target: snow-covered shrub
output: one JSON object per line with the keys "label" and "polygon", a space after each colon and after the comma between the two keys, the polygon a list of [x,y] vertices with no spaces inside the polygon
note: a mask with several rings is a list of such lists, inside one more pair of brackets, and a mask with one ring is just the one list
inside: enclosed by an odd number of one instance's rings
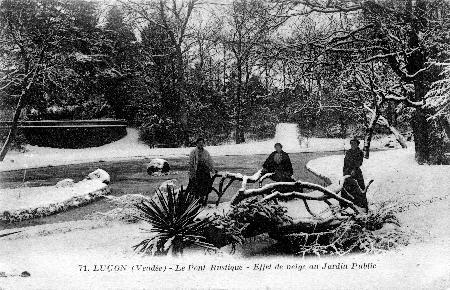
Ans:
{"label": "snow-covered shrub", "polygon": [[341,138],[343,137],[342,134],[341,126],[337,124],[336,124],[324,129],[326,132],[326,137],[331,138]]}
{"label": "snow-covered shrub", "polygon": [[163,173],[167,173],[170,171],[170,167],[169,163],[165,160],[160,158],[157,158],[153,159],[147,164],[146,169],[148,174],[151,175],[158,172]]}
{"label": "snow-covered shrub", "polygon": [[110,180],[110,176],[105,170],[101,169],[96,169],[95,171],[91,172],[88,176],[89,179],[94,180],[98,180],[106,184],[109,184]]}
{"label": "snow-covered shrub", "polygon": [[258,197],[252,197],[241,202],[225,215],[219,215],[215,213],[211,218],[212,222],[212,226],[207,230],[205,235],[208,242],[218,247],[228,244],[242,244],[245,238],[268,232],[278,226],[293,221],[290,217],[286,215],[286,208],[273,202],[258,203]]}
{"label": "snow-covered shrub", "polygon": [[144,121],[144,123],[140,126],[139,131],[139,139],[143,142],[151,146],[166,147],[177,147],[182,144],[183,140],[179,136],[183,136],[180,123],[179,125],[173,119],[169,118],[161,118],[156,115],[152,116],[146,116],[150,119]]}

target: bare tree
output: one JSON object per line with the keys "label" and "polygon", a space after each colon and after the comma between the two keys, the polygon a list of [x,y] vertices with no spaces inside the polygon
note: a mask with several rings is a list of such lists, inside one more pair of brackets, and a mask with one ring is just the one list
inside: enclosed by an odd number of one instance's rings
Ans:
{"label": "bare tree", "polygon": [[177,82],[176,86],[178,95],[178,111],[179,121],[182,127],[183,133],[183,141],[187,147],[189,143],[188,112],[186,101],[187,99],[186,74],[186,53],[190,47],[187,39],[191,31],[190,23],[194,9],[200,4],[200,0],[176,1],[161,0],[147,1],[120,0],[123,6],[129,11],[130,15],[136,22],[138,26],[145,26],[150,23],[164,30],[168,35],[172,46],[175,52],[177,78]]}
{"label": "bare tree", "polygon": [[[35,3],[30,3],[23,1],[16,2],[11,0],[7,0],[0,3],[0,23],[1,27],[0,32],[2,50],[4,58],[1,64],[4,68],[5,74],[0,80],[0,90],[11,98],[15,98],[17,102],[12,119],[12,123],[7,136],[0,153],[0,161],[3,161],[17,133],[19,120],[22,110],[28,103],[33,86],[39,74],[46,69],[44,64],[49,42],[53,39],[60,24],[61,19],[57,17],[52,18],[44,16],[52,11],[49,3],[40,6]],[[30,24],[34,22],[34,26]]]}
{"label": "bare tree", "polygon": [[411,119],[415,142],[416,160],[420,163],[439,163],[444,162],[441,133],[442,129],[438,121],[428,118],[434,113],[425,107],[426,96],[430,83],[436,74],[430,64],[438,55],[432,47],[439,41],[439,35],[443,35],[448,29],[449,23],[449,2],[444,0],[424,1],[357,1],[342,1],[300,0],[287,2],[296,4],[296,9],[291,10],[290,16],[297,15],[310,15],[314,13],[318,15],[344,15],[352,20],[352,24],[335,31],[327,37],[313,44],[315,46],[327,52],[334,52],[354,56],[357,63],[374,63],[381,64],[394,73],[396,83],[391,86],[385,86],[382,91],[375,92],[385,101],[401,102],[406,106],[414,108],[414,113]]}
{"label": "bare tree", "polygon": [[220,38],[225,48],[230,51],[234,61],[232,74],[235,81],[233,96],[234,95],[235,140],[237,144],[245,141],[244,137],[243,120],[243,101],[248,82],[255,64],[255,58],[258,58],[257,52],[257,48],[265,42],[269,41],[271,34],[285,22],[287,18],[279,16],[286,12],[287,6],[283,4],[272,4],[266,1],[248,0],[234,0],[231,4],[221,15],[222,32]]}

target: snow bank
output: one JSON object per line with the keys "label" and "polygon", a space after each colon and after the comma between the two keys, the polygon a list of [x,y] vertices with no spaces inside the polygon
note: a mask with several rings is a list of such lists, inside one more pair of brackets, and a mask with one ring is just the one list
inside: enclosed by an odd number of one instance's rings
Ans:
{"label": "snow bank", "polygon": [[17,221],[39,217],[46,216],[72,208],[81,206],[109,193],[109,189],[106,184],[99,180],[84,180],[70,186],[62,187],[57,186],[33,187],[23,187],[11,189],[0,189],[0,219],[9,222]]}
{"label": "snow bank", "polygon": [[[372,201],[398,200],[417,201],[424,201],[434,197],[444,195],[450,193],[450,166],[446,165],[439,165],[433,166],[417,164],[414,159],[414,149],[398,149],[371,153],[370,159],[364,159],[362,170],[367,184],[370,179],[375,180],[368,192],[368,198]],[[344,155],[335,155],[312,160],[306,165],[309,170],[320,176],[326,177],[332,182],[337,181],[342,175],[342,170]]]}
{"label": "snow bank", "polygon": [[[20,170],[21,169],[63,165],[103,161],[114,161],[160,157],[183,157],[188,155],[192,148],[151,148],[142,143],[138,139],[138,131],[134,129],[128,128],[126,137],[112,143],[98,147],[79,149],[65,149],[31,146],[26,146],[27,153],[9,152],[4,161],[0,163],[0,171]],[[311,138],[306,139],[300,145],[296,125],[283,123],[277,126],[275,139],[257,142],[251,142],[240,144],[228,144],[217,146],[208,146],[207,150],[214,156],[237,155],[270,154],[274,149],[273,147],[276,142],[282,143],[286,152],[290,153],[328,151],[335,151],[349,148],[348,140],[341,139]],[[373,148],[380,148],[384,146],[385,140],[375,140],[372,144]]]}
{"label": "snow bank", "polygon": [[[362,169],[366,182],[370,179],[375,179],[368,191],[368,197],[369,203],[384,201],[398,202],[405,205],[404,210],[398,216],[403,226],[408,228],[419,234],[422,239],[396,253],[389,252],[385,254],[397,258],[391,259],[396,266],[406,260],[408,264],[403,264],[402,276],[406,273],[416,272],[415,278],[416,284],[411,288],[422,289],[444,289],[450,285],[450,247],[450,225],[448,217],[450,210],[450,204],[448,200],[450,193],[450,165],[419,165],[414,161],[414,149],[402,149],[404,150],[384,151],[371,153],[370,159],[364,161]],[[312,160],[307,164],[307,168],[317,174],[329,178],[333,183],[342,175],[343,155],[335,155]],[[386,262],[390,257],[384,257]]]}

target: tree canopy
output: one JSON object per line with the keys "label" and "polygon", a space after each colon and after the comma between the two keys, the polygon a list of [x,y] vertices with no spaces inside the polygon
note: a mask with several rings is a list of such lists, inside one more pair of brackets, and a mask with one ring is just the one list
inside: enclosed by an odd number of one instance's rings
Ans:
{"label": "tree canopy", "polygon": [[445,144],[448,140],[448,68],[450,37],[450,3],[446,0],[394,1],[281,0],[232,0],[223,5],[210,4],[195,0],[178,1],[152,0],[133,1],[121,0],[112,5],[104,5],[97,1],[74,0],[3,0],[0,5],[0,100],[4,108],[1,118],[26,119],[91,119],[108,117],[126,119],[130,125],[140,128],[142,139],[150,144],[188,145],[200,134],[215,144],[233,139],[237,144],[247,139],[271,137],[278,122],[297,122],[304,136],[346,137],[353,136],[364,137],[367,158],[373,134],[387,132],[379,123],[397,127],[404,134],[411,132],[415,140],[416,158],[419,163],[442,163]]}

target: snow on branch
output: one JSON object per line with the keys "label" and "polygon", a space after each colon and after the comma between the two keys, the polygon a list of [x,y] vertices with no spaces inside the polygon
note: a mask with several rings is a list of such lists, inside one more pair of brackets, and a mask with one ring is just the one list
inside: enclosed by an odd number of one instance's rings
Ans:
{"label": "snow on branch", "polygon": [[306,8],[306,11],[297,14],[302,15],[309,14],[313,12],[326,13],[326,14],[331,13],[346,13],[351,12],[358,11],[362,9],[362,4],[366,1],[337,1],[329,0],[325,1],[315,0],[295,0],[291,2],[296,5],[301,5]]}
{"label": "snow on branch", "polygon": [[404,102],[407,106],[414,107],[420,107],[424,106],[425,102],[423,100],[419,101],[412,101],[407,95],[403,95],[403,96],[396,92],[391,90],[388,90],[386,95],[383,97],[387,100],[392,100],[400,102]]}
{"label": "snow on branch", "polygon": [[440,75],[442,78],[432,84],[430,89],[425,97],[427,101],[426,107],[429,108],[434,109],[436,112],[433,117],[435,117],[448,114],[450,111],[450,59],[448,62],[440,63],[436,63],[434,65],[443,66],[443,70]]}
{"label": "snow on branch", "polygon": [[[349,176],[348,175],[341,178],[337,184],[333,184],[327,187],[324,187],[320,185],[308,182],[299,181],[291,182],[279,182],[271,183],[259,188],[239,190],[231,200],[231,204],[235,205],[247,198],[260,195],[269,195],[268,199],[272,199],[280,195],[272,194],[278,191],[291,192],[293,197],[310,200],[320,200],[324,201],[329,199],[333,199],[341,202],[351,208],[357,213],[359,213],[359,211],[351,201],[342,197],[338,194],[342,189],[345,182]],[[304,194],[298,192],[304,189],[311,189],[315,191]]]}
{"label": "snow on branch", "polygon": [[376,111],[370,108],[366,105],[364,105],[364,108],[372,114],[372,118],[373,122],[375,122],[380,125],[388,127],[392,133],[393,133],[396,138],[396,139],[401,146],[403,148],[407,148],[406,140],[405,139],[397,129],[391,125],[390,124],[387,119],[380,114],[379,113],[376,119],[373,118],[377,115]]}

